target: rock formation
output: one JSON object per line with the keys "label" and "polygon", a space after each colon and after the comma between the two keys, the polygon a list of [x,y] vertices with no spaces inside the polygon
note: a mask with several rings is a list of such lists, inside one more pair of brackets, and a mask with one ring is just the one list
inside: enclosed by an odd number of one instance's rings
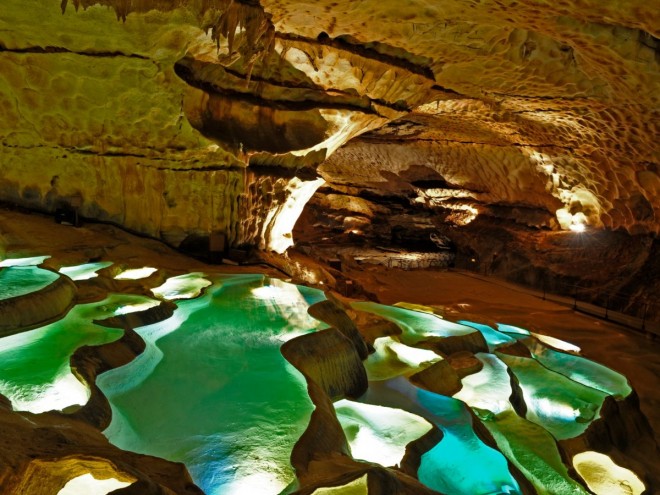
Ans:
{"label": "rock formation", "polygon": [[[361,270],[360,250],[402,255],[395,267],[425,268],[436,262],[576,296],[648,319],[660,319],[660,161],[658,157],[658,8],[653,2],[448,0],[444,1],[214,0],[5,0],[0,19],[0,204],[53,214],[57,221],[79,225],[80,219],[107,222],[209,259],[246,261],[258,250],[260,259],[309,284],[334,288],[346,295],[370,294],[349,279],[350,270]],[[200,493],[181,465],[122,452],[107,443],[98,430],[108,424],[110,410],[93,383],[97,373],[130,361],[145,346],[128,328],[171,316],[174,306],[164,302],[141,315],[115,316],[104,323],[128,329],[122,340],[99,348],[84,348],[72,357],[72,370],[93,388],[90,403],[71,415],[14,413],[0,395],[0,490],[36,493],[56,490],[83,470],[135,483],[125,493]],[[335,299],[312,305],[309,313],[332,327],[287,340],[281,352],[306,378],[315,411],[292,456],[301,495],[323,486],[354,484],[375,493],[429,493],[414,477],[422,454],[441,435],[437,429],[414,444],[400,472],[354,460],[331,403],[335,398],[361,396],[369,386],[364,365],[378,338],[402,333],[389,322],[348,309]],[[609,450],[616,461],[644,469],[657,448],[633,394],[620,401],[608,396],[597,419],[581,435],[559,441],[564,463],[587,449]],[[0,299],[0,336],[27,329],[61,317],[75,302],[98,301],[107,291],[145,292],[146,284],[109,281],[75,284],[64,276],[35,295]],[[482,368],[475,355],[488,352],[490,343],[477,331],[448,337],[428,336],[411,344],[446,356],[409,378],[424,389],[451,395]],[[506,401],[519,417],[529,416],[522,381],[509,370]],[[502,358],[536,359],[518,342],[497,348]],[[469,414],[487,445],[498,443],[479,420],[490,421],[499,413],[484,409],[482,418]],[[91,262],[117,247],[91,243],[80,256]],[[4,257],[13,232],[0,232],[0,256]],[[579,420],[589,423],[595,410],[589,409]],[[644,452],[633,454],[630,442],[638,442]],[[645,480],[652,491],[657,483],[649,473]]]}

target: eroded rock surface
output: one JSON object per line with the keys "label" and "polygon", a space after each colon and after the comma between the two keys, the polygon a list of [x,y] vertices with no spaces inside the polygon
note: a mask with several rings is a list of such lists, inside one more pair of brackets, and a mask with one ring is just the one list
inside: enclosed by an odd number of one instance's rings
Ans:
{"label": "eroded rock surface", "polygon": [[[3,111],[0,199],[48,211],[70,204],[86,216],[108,220],[178,245],[188,236],[220,232],[233,244],[256,241],[240,230],[248,215],[265,222],[269,208],[248,212],[240,206],[250,195],[246,166],[266,166],[266,175],[322,164],[320,174],[335,186],[413,198],[416,203],[442,211],[460,226],[482,211],[529,225],[566,228],[575,223],[639,233],[658,233],[659,183],[654,122],[657,111],[657,12],[646,2],[601,5],[596,2],[549,4],[468,3],[458,0],[430,6],[425,2],[311,2],[287,0],[193,2],[124,2],[109,0],[67,2],[30,0],[5,4],[2,15],[0,107]],[[334,154],[346,141],[372,130]]]}

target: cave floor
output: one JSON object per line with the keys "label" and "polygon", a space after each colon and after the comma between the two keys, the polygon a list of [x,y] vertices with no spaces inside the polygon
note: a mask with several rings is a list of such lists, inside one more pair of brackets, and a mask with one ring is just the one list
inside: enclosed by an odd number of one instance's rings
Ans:
{"label": "cave floor", "polygon": [[660,439],[660,390],[657,386],[660,375],[660,342],[611,322],[575,311],[570,306],[543,299],[522,287],[507,283],[495,278],[476,276],[468,272],[441,270],[411,270],[389,269],[382,267],[366,267],[362,270],[351,269],[346,275],[377,296],[381,303],[390,305],[403,301],[442,308],[441,312],[446,319],[456,321],[464,319],[487,324],[504,323],[521,327],[537,333],[544,334],[575,344],[582,349],[582,355],[605,365],[625,375],[640,397],[640,404],[656,434],[656,440]]}
{"label": "cave floor", "polygon": [[[642,410],[649,420],[659,441],[660,421],[660,389],[656,386],[660,375],[660,342],[615,324],[574,311],[571,307],[542,299],[524,289],[493,278],[475,277],[467,273],[443,270],[411,270],[389,269],[383,266],[348,267],[343,273],[387,305],[402,301],[438,307],[446,319],[456,321],[466,319],[491,325],[497,322],[518,326],[570,342],[580,347],[584,356],[601,363],[625,375],[639,395]],[[0,255],[5,251],[13,257],[20,256],[52,255],[43,265],[54,267],[83,263],[96,258],[112,259],[131,267],[159,266],[162,277],[197,270],[213,273],[263,273],[270,276],[283,277],[282,273],[266,265],[237,266],[227,265],[209,265],[181,254],[155,240],[136,236],[108,224],[89,224],[76,228],[56,224],[51,217],[0,208]],[[111,291],[112,287],[99,288],[91,284],[78,295],[84,299],[98,299],[105,290]],[[140,292],[140,283],[133,282],[135,292]]]}

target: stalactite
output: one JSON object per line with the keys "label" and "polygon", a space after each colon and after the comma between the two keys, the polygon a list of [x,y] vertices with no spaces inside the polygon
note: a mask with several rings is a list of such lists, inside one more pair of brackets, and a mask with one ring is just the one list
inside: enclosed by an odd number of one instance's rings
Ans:
{"label": "stalactite", "polygon": [[[179,8],[195,9],[200,28],[209,33],[220,51],[220,43],[223,38],[227,40],[229,63],[233,63],[238,59],[232,56],[236,54],[243,58],[247,71],[247,82],[249,82],[254,65],[259,61],[270,54],[273,48],[274,36],[274,29],[269,16],[259,4],[249,4],[234,0],[181,0],[175,1],[153,0],[71,0],[77,12],[81,6],[85,9],[94,5],[105,5],[113,8],[118,20],[125,21],[131,12],[147,12],[151,10],[169,11]],[[61,0],[61,10],[64,15],[69,0]]]}

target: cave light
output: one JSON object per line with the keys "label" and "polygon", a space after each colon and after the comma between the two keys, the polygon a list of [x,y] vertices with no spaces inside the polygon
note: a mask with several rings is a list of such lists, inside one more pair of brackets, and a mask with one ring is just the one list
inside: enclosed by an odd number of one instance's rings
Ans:
{"label": "cave light", "polygon": [[590,423],[600,415],[600,409],[605,399],[609,394],[573,380],[568,377],[548,368],[535,359],[498,353],[498,357],[508,366],[518,379],[528,408],[526,419],[543,427],[558,440],[572,438],[581,434],[588,428]]}
{"label": "cave light", "polygon": [[154,295],[160,298],[169,300],[190,299],[198,296],[204,288],[210,286],[212,282],[204,278],[204,274],[200,272],[194,272],[168,278],[162,285],[151,290]]}
{"label": "cave light", "polygon": [[388,306],[370,302],[352,302],[351,308],[375,314],[395,323],[403,332],[399,339],[406,345],[412,345],[431,336],[445,337],[466,335],[475,332],[474,328],[469,327],[444,320],[438,315],[421,312],[402,307]]}
{"label": "cave light", "polygon": [[332,487],[325,487],[317,488],[311,495],[368,495],[368,474],[365,474],[361,477],[355,479],[344,485]]}
{"label": "cave light", "polygon": [[573,465],[578,473],[584,480],[591,491],[597,495],[641,495],[645,490],[645,485],[634,472],[618,465],[608,456],[594,451],[593,451],[587,451],[573,456]]}
{"label": "cave light", "polygon": [[406,453],[406,446],[411,442],[421,437],[430,431],[432,426],[428,421],[414,414],[400,409],[356,402],[344,399],[335,402],[337,417],[345,432],[350,445],[353,458],[377,463],[383,466],[398,466]]}
{"label": "cave light", "polygon": [[531,335],[531,332],[523,328],[507,324],[497,323],[497,330],[504,333],[516,335],[525,337]]}
{"label": "cave light", "polygon": [[75,281],[85,280],[98,277],[97,271],[101,269],[106,268],[112,265],[112,262],[96,262],[92,263],[88,263],[79,265],[68,266],[64,266],[59,269],[59,273],[67,276]]}
{"label": "cave light", "polygon": [[428,367],[444,358],[430,350],[417,348],[405,345],[388,336],[376,338],[373,344],[375,351],[369,356],[365,362],[365,367],[369,380],[376,381],[389,379],[400,375],[403,373],[413,373]]}
{"label": "cave light", "polygon": [[47,255],[48,256],[42,256],[19,258],[13,258],[7,259],[0,261],[0,268],[5,267],[28,266],[32,266],[41,264],[47,259],[51,257]]}
{"label": "cave light", "polygon": [[115,478],[101,479],[95,478],[90,472],[72,479],[59,491],[57,495],[78,495],[82,494],[89,495],[105,495],[121,488],[125,488],[133,483],[121,481]]}
{"label": "cave light", "polygon": [[128,269],[123,271],[114,277],[117,280],[134,280],[146,278],[148,277],[157,271],[157,268],[149,267],[145,267],[141,268],[133,269]]}
{"label": "cave light", "polygon": [[242,467],[244,471],[246,466],[239,466],[239,473],[243,476],[237,476],[232,480],[226,480],[226,483],[221,486],[218,491],[211,491],[208,495],[242,495],[252,493],[277,493],[284,492],[288,484],[288,480],[277,472],[277,467],[264,462],[257,465],[257,469],[253,472],[249,474],[240,472]]}
{"label": "cave light", "polygon": [[478,353],[474,356],[483,363],[483,368],[478,372],[469,375],[461,379],[463,386],[460,391],[453,395],[453,397],[467,404],[471,407],[486,410],[495,415],[512,409],[509,399],[511,392],[511,380],[507,372],[506,365],[494,355],[485,353]]}
{"label": "cave light", "polygon": [[553,337],[532,332],[529,333],[543,343],[549,346],[559,350],[571,353],[578,354],[581,352],[581,348],[575,345],[570,343]]}
{"label": "cave light", "polygon": [[569,228],[570,228],[570,230],[574,232],[581,233],[585,231],[586,229],[586,227],[584,223],[572,223]]}
{"label": "cave light", "polygon": [[626,377],[609,368],[581,356],[575,353],[558,351],[553,348],[533,339],[522,339],[521,342],[526,346],[537,361],[547,368],[569,378],[573,381],[594,389],[599,390],[618,399],[629,395],[632,391]]}
{"label": "cave light", "polygon": [[514,343],[516,341],[513,337],[493,328],[488,325],[478,323],[467,320],[459,320],[457,323],[473,328],[480,332],[483,336],[487,343],[488,347],[491,352],[501,345],[506,345]]}
{"label": "cave light", "polygon": [[25,387],[23,386],[6,388],[2,386],[2,393],[10,399],[14,410],[21,411],[27,411],[36,414],[51,411],[62,411],[73,406],[81,406],[87,403],[90,395],[89,389],[68,371],[64,371],[51,383],[44,384],[40,386]]}
{"label": "cave light", "polygon": [[286,320],[289,324],[273,337],[275,341],[284,342],[307,333],[309,328],[313,328],[319,325],[318,321],[308,314],[307,309],[310,304],[295,284],[290,284],[274,278],[266,279],[267,285],[251,288],[250,293],[255,299],[260,300],[260,306],[263,310]]}
{"label": "cave light", "polygon": [[414,368],[419,368],[423,366],[429,366],[434,363],[442,360],[442,357],[433,351],[427,349],[423,349],[405,345],[390,338],[388,349],[396,354],[398,360]]}
{"label": "cave light", "polygon": [[145,302],[120,306],[113,313],[118,316],[143,311],[159,305],[158,301],[153,300]]}
{"label": "cave light", "polygon": [[270,211],[264,224],[264,228],[266,232],[270,229],[267,246],[271,250],[279,254],[284,253],[288,248],[294,244],[292,237],[292,231],[304,207],[319,187],[325,183],[325,179],[318,179],[310,181],[302,181],[295,176],[289,183],[287,190],[289,195],[283,205],[279,205]]}
{"label": "cave light", "polygon": [[285,292],[279,287],[272,285],[265,285],[263,286],[254,288],[250,290],[251,293],[255,298],[263,300],[276,300],[284,296]]}

